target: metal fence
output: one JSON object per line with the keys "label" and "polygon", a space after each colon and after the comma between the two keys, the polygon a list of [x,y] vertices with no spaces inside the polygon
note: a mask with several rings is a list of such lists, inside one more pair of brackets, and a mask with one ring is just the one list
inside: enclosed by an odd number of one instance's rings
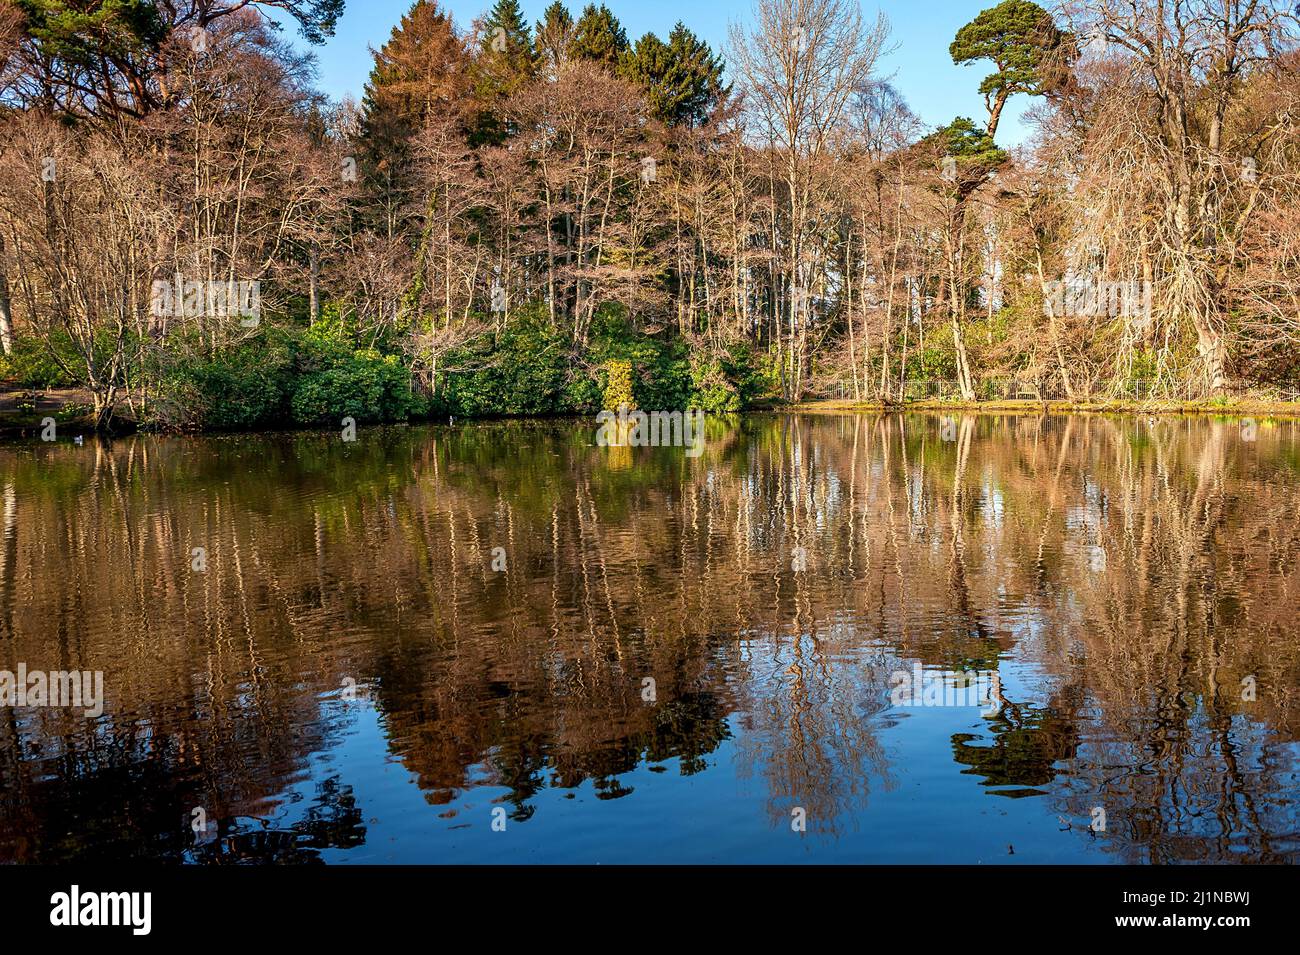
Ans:
{"label": "metal fence", "polygon": [[[1015,401],[1047,402],[1071,399],[1085,401],[1138,401],[1175,400],[1191,397],[1167,379],[1144,378],[1092,383],[1075,383],[1071,393],[1067,394],[1057,375],[1044,379],[1028,376],[992,376],[978,379],[975,385],[975,399],[982,402]],[[960,386],[954,378],[907,379],[900,385],[896,380],[889,383],[887,398],[892,401],[901,397],[904,402],[958,400],[962,398]],[[867,390],[858,392],[851,378],[825,380],[815,392],[818,398],[836,400],[879,400],[878,381],[874,379]],[[1245,382],[1231,382],[1221,391],[1229,395],[1249,394],[1251,390]],[[1300,401],[1300,390],[1273,389],[1279,401]]]}

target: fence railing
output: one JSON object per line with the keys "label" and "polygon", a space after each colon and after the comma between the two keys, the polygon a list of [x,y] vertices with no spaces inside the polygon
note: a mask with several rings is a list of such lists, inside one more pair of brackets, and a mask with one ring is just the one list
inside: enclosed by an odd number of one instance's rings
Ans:
{"label": "fence railing", "polygon": [[[1069,395],[1056,377],[1046,380],[1025,376],[990,376],[978,379],[975,386],[976,400],[985,402],[1018,400],[1042,402],[1067,399],[1100,401],[1111,400],[1143,401],[1187,397],[1176,391],[1168,380],[1143,378],[1101,382],[1091,386],[1077,382]],[[961,389],[955,378],[906,379],[901,385],[896,381],[890,383],[887,396],[890,401],[901,399],[906,402],[961,399]],[[815,394],[824,399],[855,400],[860,394],[863,401],[880,399],[878,381],[872,381],[869,390],[855,389],[853,379],[847,378],[823,382]],[[1300,392],[1280,391],[1278,400],[1300,400]],[[1223,390],[1229,394],[1240,394],[1249,391],[1244,385],[1231,385]]]}

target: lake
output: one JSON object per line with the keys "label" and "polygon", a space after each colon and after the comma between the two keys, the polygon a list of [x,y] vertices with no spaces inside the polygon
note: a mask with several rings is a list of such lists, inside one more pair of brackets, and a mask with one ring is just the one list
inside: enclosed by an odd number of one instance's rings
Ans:
{"label": "lake", "polygon": [[29,703],[0,708],[0,862],[112,861],[366,863],[1075,863],[1300,862],[1300,427],[1295,422],[1166,417],[826,414],[709,418],[702,454],[671,447],[598,447],[592,421],[515,421],[359,430],[351,443],[338,434],[131,438],[0,445],[0,671],[102,673],[102,711]]}

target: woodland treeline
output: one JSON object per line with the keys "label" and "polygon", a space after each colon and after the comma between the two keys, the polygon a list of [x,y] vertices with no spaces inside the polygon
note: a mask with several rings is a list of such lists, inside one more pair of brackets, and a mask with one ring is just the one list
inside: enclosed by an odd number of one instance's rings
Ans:
{"label": "woodland treeline", "polygon": [[[84,387],[101,428],[118,416],[161,428],[232,428],[459,415],[593,412],[608,403],[609,369],[632,367],[633,401],[644,408],[734,410],[758,401],[837,396],[893,403],[921,394],[971,400],[1010,396],[1215,398],[1245,391],[1278,398],[1300,391],[1298,16],[1281,0],[1072,0],[1051,8],[1009,0],[980,12],[953,37],[949,52],[984,98],[986,112],[932,129],[916,118],[886,72],[890,25],[850,0],[758,0],[717,51],[680,23],[634,41],[604,4],[573,11],[556,1],[531,25],[515,0],[499,0],[476,22],[458,25],[431,0],[416,1],[379,50],[361,102],[330,102],[316,90],[310,47],[332,37],[344,0],[4,0],[0,10],[0,375],[14,387]],[[1032,97],[1029,140],[1013,150],[998,144],[1009,101]]]}

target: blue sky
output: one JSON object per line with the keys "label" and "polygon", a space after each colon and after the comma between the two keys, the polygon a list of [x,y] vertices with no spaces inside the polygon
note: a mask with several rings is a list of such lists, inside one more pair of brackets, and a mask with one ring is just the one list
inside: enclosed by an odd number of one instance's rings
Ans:
{"label": "blue sky", "polygon": [[[863,0],[863,11],[869,18],[882,9],[892,23],[894,52],[882,63],[882,73],[890,74],[914,111],[928,124],[939,125],[963,114],[982,122],[986,114],[977,89],[982,77],[992,70],[991,64],[979,63],[960,68],[953,65],[947,49],[958,28],[998,0]],[[316,51],[319,63],[319,86],[335,100],[349,93],[358,100],[371,66],[370,47],[380,47],[413,0],[349,0],[335,37]],[[748,22],[752,0],[710,0],[706,3],[676,0],[604,0],[634,40],[650,30],[664,37],[678,19],[717,49],[725,48],[729,22]],[[1031,100],[1019,96],[1011,103],[999,134],[1000,146],[1016,145],[1026,134],[1019,117]],[[492,0],[443,0],[442,7],[450,10],[458,27],[464,29],[490,6]],[[520,0],[525,15],[533,24],[551,0]],[[586,0],[570,0],[568,6],[576,18]]]}

